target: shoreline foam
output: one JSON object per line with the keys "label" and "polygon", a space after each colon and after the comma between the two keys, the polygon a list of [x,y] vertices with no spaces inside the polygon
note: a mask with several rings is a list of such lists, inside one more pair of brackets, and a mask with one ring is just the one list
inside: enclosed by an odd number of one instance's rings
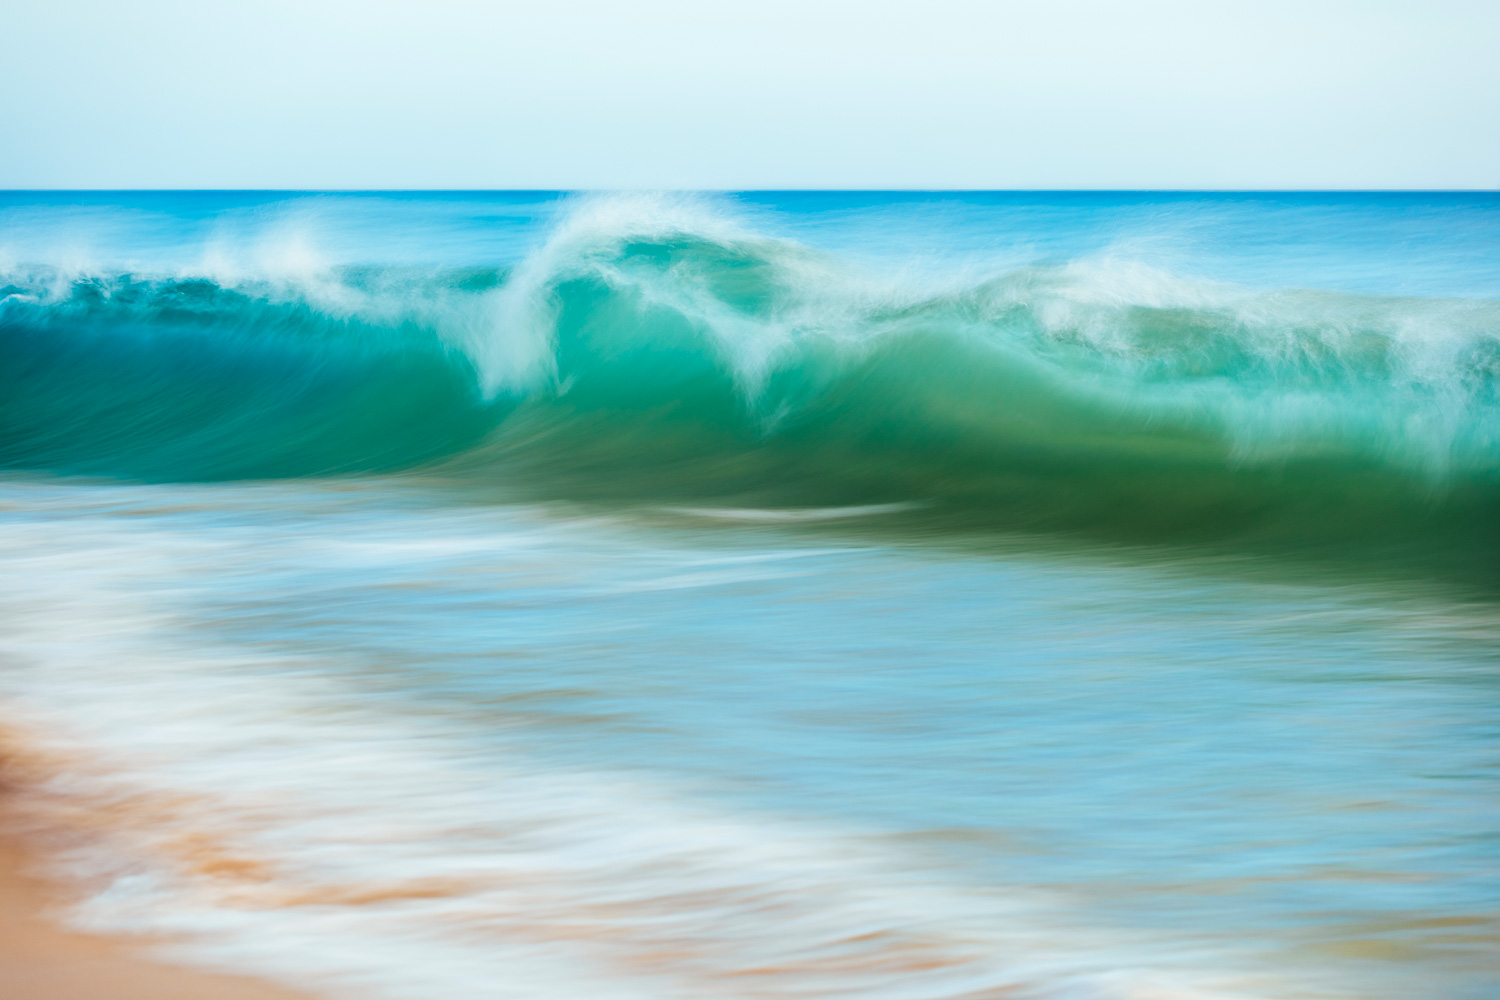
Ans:
{"label": "shoreline foam", "polygon": [[260,980],[178,966],[144,953],[142,943],[73,930],[58,924],[53,916],[67,900],[66,891],[40,874],[39,854],[45,854],[45,845],[12,829],[15,789],[0,785],[0,995],[21,1000],[138,1000],[311,1000],[312,994],[292,991]]}

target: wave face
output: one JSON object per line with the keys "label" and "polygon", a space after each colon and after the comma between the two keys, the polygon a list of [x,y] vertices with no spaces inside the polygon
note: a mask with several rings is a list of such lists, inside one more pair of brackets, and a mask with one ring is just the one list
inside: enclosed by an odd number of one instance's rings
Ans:
{"label": "wave face", "polygon": [[234,271],[205,264],[154,272],[11,265],[0,290],[0,462],[9,468],[170,480],[313,476],[354,472],[433,472],[508,492],[649,501],[728,500],[766,505],[851,505],[922,501],[937,519],[1017,529],[1080,530],[1128,540],[1250,538],[1262,543],[1439,541],[1488,561],[1500,547],[1500,302],[1488,298],[1388,297],[1327,290],[1267,289],[1178,276],[1143,262],[1109,254],[1008,267],[892,265],[773,234],[711,200],[615,197],[571,201],[531,251],[501,267],[316,264]]}

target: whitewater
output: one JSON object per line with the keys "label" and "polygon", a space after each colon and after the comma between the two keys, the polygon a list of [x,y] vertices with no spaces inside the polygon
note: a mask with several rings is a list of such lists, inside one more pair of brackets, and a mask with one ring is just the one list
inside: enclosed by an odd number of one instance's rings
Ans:
{"label": "whitewater", "polygon": [[1489,997],[1500,984],[1496,692],[1500,623],[1500,197],[1482,194],[382,194],[0,193],[0,762],[19,826],[58,845],[48,863],[76,892],[70,922],[145,939],[177,961],[268,977],[333,998],[755,997],[1322,998]]}

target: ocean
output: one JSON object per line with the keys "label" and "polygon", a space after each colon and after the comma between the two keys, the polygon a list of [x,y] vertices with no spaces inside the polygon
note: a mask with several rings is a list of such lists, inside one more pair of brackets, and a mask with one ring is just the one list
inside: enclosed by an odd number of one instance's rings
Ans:
{"label": "ocean", "polygon": [[22,828],[47,833],[52,871],[76,889],[75,926],[142,938],[173,960],[278,980],[328,998],[483,1000],[868,997],[872,1000],[1488,1000],[1500,989],[1500,202],[1497,194],[0,192],[0,754]]}

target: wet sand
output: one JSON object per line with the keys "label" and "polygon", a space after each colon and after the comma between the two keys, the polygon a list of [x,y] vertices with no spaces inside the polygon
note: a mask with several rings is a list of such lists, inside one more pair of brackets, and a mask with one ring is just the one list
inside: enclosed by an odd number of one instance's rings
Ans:
{"label": "wet sand", "polygon": [[[0,994],[8,1000],[312,1000],[311,995],[295,993],[256,980],[180,968],[148,957],[126,942],[65,930],[48,917],[60,900],[59,889],[37,876],[30,846],[0,831]],[[4,827],[4,792],[0,790],[0,830]]]}

